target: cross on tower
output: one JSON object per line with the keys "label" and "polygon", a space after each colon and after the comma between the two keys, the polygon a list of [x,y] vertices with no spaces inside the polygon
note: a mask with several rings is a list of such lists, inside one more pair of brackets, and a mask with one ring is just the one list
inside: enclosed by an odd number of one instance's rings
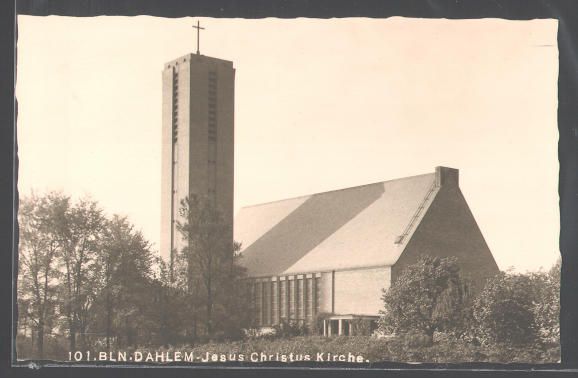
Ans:
{"label": "cross on tower", "polygon": [[196,25],[191,26],[196,29],[197,29],[197,54],[200,54],[199,45],[199,40],[200,30],[204,30],[205,29],[204,27],[200,27],[200,23],[201,22],[197,21],[197,25],[195,26]]}

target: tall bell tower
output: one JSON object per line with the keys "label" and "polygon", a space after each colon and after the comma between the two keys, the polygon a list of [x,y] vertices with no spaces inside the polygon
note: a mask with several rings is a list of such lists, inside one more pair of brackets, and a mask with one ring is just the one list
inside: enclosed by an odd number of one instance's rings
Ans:
{"label": "tall bell tower", "polygon": [[234,177],[234,88],[235,70],[232,62],[202,55],[197,50],[197,54],[188,54],[165,64],[162,76],[162,141],[161,220],[160,254],[167,261],[171,261],[173,252],[182,248],[185,244],[176,228],[181,199],[194,194],[211,199],[227,221],[231,223],[231,235],[224,235],[232,240]]}

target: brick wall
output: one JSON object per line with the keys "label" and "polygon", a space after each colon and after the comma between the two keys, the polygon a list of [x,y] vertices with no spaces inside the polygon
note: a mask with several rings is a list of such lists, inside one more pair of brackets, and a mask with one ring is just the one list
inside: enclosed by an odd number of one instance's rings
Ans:
{"label": "brick wall", "polygon": [[474,291],[479,290],[484,284],[487,278],[492,276],[500,271],[491,253],[458,185],[457,182],[447,183],[442,186],[417,228],[399,259],[392,268],[392,280],[395,280],[405,267],[416,262],[422,254],[444,257],[453,256],[457,257],[463,273],[471,278],[474,285]]}
{"label": "brick wall", "polygon": [[335,272],[335,314],[378,315],[379,311],[383,308],[383,303],[381,300],[382,290],[389,288],[390,280],[390,267],[379,267],[377,268],[359,269],[347,271],[339,271]]}

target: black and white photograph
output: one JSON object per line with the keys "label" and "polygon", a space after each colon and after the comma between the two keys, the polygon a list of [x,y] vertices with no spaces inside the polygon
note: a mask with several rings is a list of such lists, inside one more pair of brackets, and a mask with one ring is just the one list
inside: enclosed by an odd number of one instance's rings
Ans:
{"label": "black and white photograph", "polygon": [[123,16],[76,17],[19,15],[17,50],[18,227],[17,323],[15,364],[61,362],[77,365],[242,366],[369,367],[377,363],[509,363],[554,364],[560,363],[560,236],[558,130],[559,20],[380,18],[243,18]]}

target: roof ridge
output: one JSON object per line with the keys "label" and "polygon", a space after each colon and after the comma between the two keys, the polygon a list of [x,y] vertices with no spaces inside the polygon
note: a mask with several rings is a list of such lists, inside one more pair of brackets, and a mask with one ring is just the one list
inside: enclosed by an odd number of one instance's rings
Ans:
{"label": "roof ridge", "polygon": [[435,172],[427,173],[409,176],[393,179],[383,181],[379,181],[371,183],[349,187],[331,190],[292,197],[276,200],[259,203],[245,206],[241,207],[241,209],[253,208],[266,205],[292,200],[300,199],[322,194],[331,193],[347,190],[360,188],[372,185],[380,184],[416,178],[419,177],[431,175],[435,175]]}

